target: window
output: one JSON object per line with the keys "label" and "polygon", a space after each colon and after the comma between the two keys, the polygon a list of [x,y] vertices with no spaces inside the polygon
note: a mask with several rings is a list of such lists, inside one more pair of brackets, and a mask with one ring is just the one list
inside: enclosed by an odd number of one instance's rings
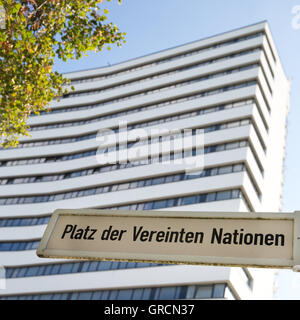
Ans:
{"label": "window", "polygon": [[44,272],[45,275],[50,275],[52,271],[52,267],[54,267],[52,265],[48,265],[45,270],[45,274]]}
{"label": "window", "polygon": [[240,147],[240,148],[248,146],[248,142],[246,141],[241,141],[239,145]]}
{"label": "window", "polygon": [[239,126],[239,122],[231,122],[233,123],[228,123],[227,126],[228,129],[238,127]]}
{"label": "window", "polygon": [[248,125],[251,123],[250,119],[246,119],[241,121],[241,126]]}
{"label": "window", "polygon": [[100,270],[110,270],[111,266],[111,262],[109,261],[103,261],[99,262],[100,264]]}
{"label": "window", "polygon": [[61,274],[70,273],[72,269],[73,265],[70,263],[65,263],[61,265],[60,272]]}
{"label": "window", "polygon": [[143,294],[142,299],[147,300],[151,299],[150,298],[151,293],[151,289],[149,288],[147,288],[143,290]]}
{"label": "window", "polygon": [[27,268],[19,268],[19,272],[17,276],[20,277],[24,277],[27,270]]}
{"label": "window", "polygon": [[91,261],[89,267],[89,271],[96,271],[98,266],[98,263],[100,262],[96,261]]}
{"label": "window", "polygon": [[165,288],[160,288],[160,290],[156,290],[156,294],[154,298],[155,299],[163,300],[167,300],[174,299],[174,298],[176,291],[176,287],[163,287]]}
{"label": "window", "polygon": [[153,178],[152,181],[152,185],[161,184],[164,182],[164,177],[159,177],[157,178]]}
{"label": "window", "polygon": [[90,300],[92,295],[92,292],[80,292],[78,296],[78,299],[81,300]]}
{"label": "window", "polygon": [[[103,192],[103,187],[97,187],[96,190],[97,195],[98,194]],[[79,194],[78,195],[79,197]]]}
{"label": "window", "polygon": [[[228,297],[227,292],[229,288],[226,284],[214,284],[216,285],[193,286],[179,286],[144,288],[138,288],[115,290],[107,290],[91,291],[55,293],[27,295],[11,296],[7,297],[3,296],[2,299],[36,300],[55,299],[63,300],[67,299],[76,300],[117,300],[153,300],[188,299],[198,299],[219,298]],[[230,298],[235,299],[231,292]]]}
{"label": "window", "polygon": [[11,244],[12,243],[0,243],[0,251],[6,251],[10,250]]}
{"label": "window", "polygon": [[[120,185],[113,185],[111,189],[112,192],[117,191],[119,186]],[[97,192],[98,187],[96,190],[96,194]]]}
{"label": "window", "polygon": [[238,142],[234,142],[232,143],[228,143],[226,146],[226,150],[236,149],[239,148],[239,143]]}
{"label": "window", "polygon": [[6,270],[6,278],[10,278],[14,277],[14,278],[18,277],[19,269],[20,268],[16,268],[12,269]]}
{"label": "window", "polygon": [[39,265],[38,270],[36,275],[38,276],[43,275],[46,268],[46,266],[40,266]]}
{"label": "window", "polygon": [[27,278],[29,276],[35,276],[37,274],[38,268],[39,267],[29,267],[27,270],[26,274]]}
{"label": "window", "polygon": [[225,290],[226,286],[225,284],[215,284],[213,290],[213,298],[223,298],[225,294]]}
{"label": "window", "polygon": [[109,192],[110,187],[109,186],[105,186],[104,188],[103,186],[103,191],[102,192],[104,193]]}
{"label": "window", "polygon": [[167,200],[166,202],[166,200],[162,200],[160,201],[155,201],[153,207],[153,209],[157,209],[166,207]]}
{"label": "window", "polygon": [[114,291],[110,291],[110,294],[108,299],[111,300],[117,300],[118,292],[118,290],[112,290]]}
{"label": "window", "polygon": [[95,193],[95,189],[88,189],[84,191],[84,196],[89,196],[94,194]]}
{"label": "window", "polygon": [[215,201],[216,197],[216,193],[211,193],[207,194],[206,198],[206,202],[208,202]]}
{"label": "window", "polygon": [[139,203],[137,206],[137,210],[143,210],[144,208],[144,203]]}
{"label": "window", "polygon": [[242,164],[236,164],[238,165],[234,165],[233,168],[233,172],[240,172],[244,170],[244,165]]}
{"label": "window", "polygon": [[197,196],[191,196],[189,197],[184,197],[182,200],[181,205],[189,205],[197,203]]}
{"label": "window", "polygon": [[70,192],[65,194],[64,195],[64,199],[68,199],[71,198],[72,193]]}
{"label": "window", "polygon": [[[10,248],[11,251],[18,251],[19,249],[19,247],[20,243],[18,242],[13,242]],[[28,243],[26,244],[28,248],[30,248],[30,243]]]}
{"label": "window", "polygon": [[180,176],[180,174],[176,174],[178,175],[173,176],[173,182],[180,181],[181,174]]}
{"label": "window", "polygon": [[124,184],[119,184],[118,187],[118,191],[122,190],[126,190],[129,189],[129,183],[122,183]]}
{"label": "window", "polygon": [[231,198],[231,191],[225,191],[223,192],[218,192],[217,195],[216,200],[219,201],[223,200],[227,200]]}
{"label": "window", "polygon": [[217,175],[218,173],[218,168],[214,168],[210,170],[210,175],[213,176]]}
{"label": "window", "polygon": [[89,263],[91,262],[87,261],[85,262],[84,262],[82,267],[81,272],[87,272],[89,267]]}
{"label": "window", "polygon": [[232,166],[226,166],[228,167],[223,167],[219,168],[218,173],[219,175],[223,174],[227,174],[232,172]]}
{"label": "window", "polygon": [[143,289],[135,289],[134,291],[131,299],[134,300],[140,300],[142,299]]}
{"label": "window", "polygon": [[72,270],[70,271],[74,273],[79,271],[81,264],[80,262],[76,262],[78,263],[74,263],[70,264],[72,265]]}
{"label": "window", "polygon": [[138,182],[136,181],[132,182],[129,184],[130,189],[137,188],[138,186]]}
{"label": "window", "polygon": [[129,290],[121,290],[119,291],[118,300],[129,300],[131,299],[132,291],[134,290],[130,289],[127,289]]}
{"label": "window", "polygon": [[95,293],[94,291],[91,299],[94,300],[101,300],[102,296],[102,291],[95,291]]}
{"label": "window", "polygon": [[241,198],[242,195],[240,190],[232,190],[232,192],[231,197],[234,198],[232,199]]}
{"label": "window", "polygon": [[58,274],[61,266],[60,264],[56,264],[52,266],[51,270],[51,274]]}
{"label": "window", "polygon": [[63,194],[59,194],[55,195],[54,201],[55,200],[56,201],[61,200],[65,197],[64,196]]}
{"label": "window", "polygon": [[203,299],[210,298],[212,297],[213,287],[214,286],[211,285],[207,286],[200,286],[196,287],[195,291],[194,298]]}
{"label": "window", "polygon": [[107,300],[109,296],[110,292],[109,290],[105,290],[103,291],[102,292],[102,300]]}
{"label": "window", "polygon": [[151,202],[149,202],[144,205],[144,210],[151,210],[153,205],[153,203]]}

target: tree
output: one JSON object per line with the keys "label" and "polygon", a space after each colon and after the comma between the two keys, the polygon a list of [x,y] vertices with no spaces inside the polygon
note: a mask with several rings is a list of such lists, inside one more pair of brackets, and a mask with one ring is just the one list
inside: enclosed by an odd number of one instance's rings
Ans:
{"label": "tree", "polygon": [[64,78],[62,74],[52,71],[55,56],[64,61],[70,59],[79,59],[90,50],[101,51],[106,45],[113,44],[120,46],[124,41],[125,33],[121,33],[114,24],[106,22],[108,9],[101,9],[103,0],[5,0],[1,2],[5,13],[5,26],[0,31],[0,128],[1,138],[0,145],[4,147],[16,146],[20,136],[29,134],[26,122],[31,113],[38,115],[41,110],[49,110],[49,105],[52,100],[58,98],[67,93],[64,85],[69,83],[68,79]]}

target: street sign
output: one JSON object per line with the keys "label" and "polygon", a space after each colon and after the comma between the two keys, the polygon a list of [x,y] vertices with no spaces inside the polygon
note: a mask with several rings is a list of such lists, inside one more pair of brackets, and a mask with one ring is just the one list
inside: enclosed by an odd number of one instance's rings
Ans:
{"label": "street sign", "polygon": [[229,213],[197,212],[96,210],[90,209],[75,210],[63,209],[54,211],[37,251],[37,256],[44,258],[62,258],[92,260],[131,261],[178,264],[268,267],[273,268],[292,268],[296,271],[300,270],[300,213]]}

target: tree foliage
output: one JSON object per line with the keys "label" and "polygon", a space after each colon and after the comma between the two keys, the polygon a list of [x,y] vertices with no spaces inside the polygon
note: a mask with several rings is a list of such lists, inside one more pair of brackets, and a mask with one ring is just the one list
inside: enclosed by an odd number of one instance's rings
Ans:
{"label": "tree foliage", "polygon": [[124,41],[125,33],[121,33],[115,25],[106,21],[108,10],[103,8],[103,0],[0,0],[0,7],[4,8],[5,16],[5,26],[0,29],[0,126],[1,138],[0,145],[5,147],[16,146],[21,135],[29,135],[26,121],[31,113],[39,114],[40,111],[49,109],[49,104],[52,100],[61,96],[67,92],[64,86],[68,81],[61,73],[51,71],[56,57],[65,61],[69,59],[79,59],[90,50],[101,51],[106,45],[113,44],[121,45]]}

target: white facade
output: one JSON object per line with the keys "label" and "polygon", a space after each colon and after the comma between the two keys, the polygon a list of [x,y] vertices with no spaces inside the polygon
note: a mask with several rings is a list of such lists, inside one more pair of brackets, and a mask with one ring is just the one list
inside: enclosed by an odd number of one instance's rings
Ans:
{"label": "white facade", "polygon": [[[32,127],[32,138],[23,138],[18,148],[0,151],[0,262],[6,269],[6,288],[0,291],[0,297],[61,299],[78,298],[96,299],[96,293],[104,299],[142,298],[140,291],[148,298],[234,298],[239,299],[268,298],[272,297],[273,271],[233,268],[197,266],[153,266],[126,264],[91,264],[49,259],[41,259],[36,256],[35,249],[52,212],[59,208],[109,208],[210,211],[237,211],[276,212],[281,210],[281,203],[285,149],[286,120],[289,103],[289,84],[284,73],[267,22],[257,24],[108,67],[71,73],[67,75],[73,81],[76,91],[51,105],[53,112],[30,118],[29,123]],[[101,129],[118,129],[120,121],[126,121],[128,128],[167,129],[204,129],[204,175],[191,177],[185,174],[185,165],[137,164],[125,165],[115,164],[100,166],[95,155],[100,143],[96,133]],[[131,146],[140,150],[135,157],[136,162],[148,145]],[[197,153],[187,146],[186,158],[196,157]],[[154,144],[150,157],[158,161],[159,155]],[[113,144],[108,142],[104,145],[108,154],[113,153]],[[175,140],[174,158],[181,151]],[[121,136],[119,143],[125,142]],[[172,291],[171,287],[181,287]]]}

